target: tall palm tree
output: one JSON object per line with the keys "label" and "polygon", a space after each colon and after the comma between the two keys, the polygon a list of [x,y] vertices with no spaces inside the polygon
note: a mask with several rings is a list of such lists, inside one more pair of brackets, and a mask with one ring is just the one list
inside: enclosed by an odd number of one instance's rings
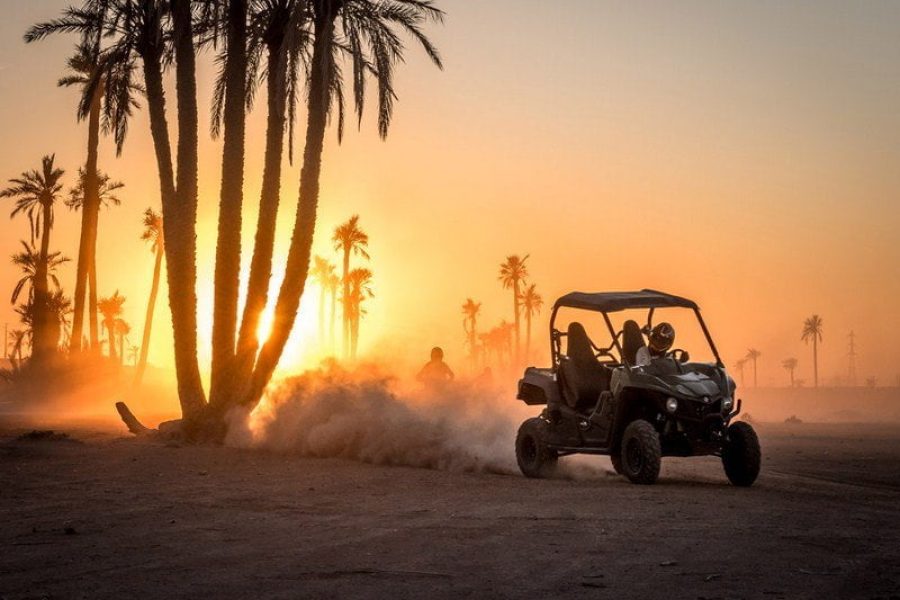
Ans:
{"label": "tall palm tree", "polygon": [[818,365],[817,348],[818,342],[822,341],[822,337],[823,321],[819,315],[815,314],[805,320],[801,336],[801,340],[808,344],[812,340],[813,350],[814,380],[814,387],[818,388]]}
{"label": "tall palm tree", "polygon": [[[82,235],[90,246],[85,251],[90,262],[87,266],[89,331],[91,348],[97,350],[99,342],[99,332],[97,316],[97,301],[98,291],[96,261],[97,228],[99,221],[99,209],[121,205],[121,200],[117,192],[125,187],[122,182],[112,180],[108,174],[96,171],[93,193],[87,192],[92,184],[87,183],[89,178],[85,169],[79,168],[78,184],[71,189],[66,204],[70,209],[85,212],[85,207],[89,205],[97,209],[97,214],[87,217],[87,221],[82,214],[82,229],[89,227],[88,233]],[[76,308],[73,324],[73,333],[72,350],[79,350],[81,346],[80,333],[83,328],[83,307],[81,315]],[[76,270],[76,293],[80,276]],[[82,289],[82,306],[84,301],[84,293]],[[79,338],[74,337],[75,332],[79,332]],[[88,200],[89,196],[93,198],[89,204]]]}
{"label": "tall palm tree", "polygon": [[344,357],[350,356],[350,344],[351,310],[350,301],[351,297],[350,288],[351,283],[349,278],[351,254],[356,254],[368,260],[370,257],[366,250],[369,240],[368,235],[359,226],[359,215],[353,215],[349,220],[335,228],[332,238],[334,249],[342,254],[342,273],[343,293],[342,297],[343,333],[343,341]]}
{"label": "tall palm tree", "polygon": [[112,360],[117,361],[117,335],[119,332],[119,327],[118,322],[123,311],[123,305],[126,299],[125,297],[120,295],[117,289],[113,296],[99,299],[98,304],[98,309],[103,317],[103,324],[107,331],[109,356]]}
{"label": "tall palm tree", "polygon": [[58,339],[54,339],[48,326],[52,324],[48,306],[49,297],[48,270],[50,235],[54,220],[54,209],[63,187],[61,181],[65,171],[56,167],[54,163],[55,155],[43,156],[41,169],[22,173],[20,177],[9,180],[10,186],[0,191],[0,198],[14,198],[15,206],[11,213],[11,218],[21,213],[27,216],[30,224],[31,238],[32,244],[39,235],[41,245],[33,279],[34,292],[33,309],[34,307],[33,357],[38,363],[56,352]]}
{"label": "tall palm tree", "polygon": [[[294,118],[299,90],[303,84],[299,79],[299,74],[307,65],[310,15],[304,0],[254,0],[250,6],[250,20],[248,50],[248,104],[253,101],[258,69],[265,53],[266,59],[267,116],[264,164],[257,225],[243,313],[237,343],[237,373],[242,377],[249,377],[260,344],[257,335],[260,318],[268,302],[275,241],[277,216],[280,202],[281,173],[286,119],[292,142]],[[216,99],[223,99],[214,105],[214,130],[217,126],[224,107],[224,91],[227,83],[223,73],[216,88]]]}
{"label": "tall palm tree", "polygon": [[276,367],[294,323],[308,272],[318,201],[324,137],[332,107],[336,107],[338,136],[343,130],[343,91],[337,57],[343,52],[352,69],[353,96],[358,120],[363,116],[365,76],[371,75],[377,83],[378,129],[382,138],[387,137],[396,95],[393,86],[394,67],[404,59],[405,48],[400,34],[405,33],[418,42],[435,65],[442,65],[439,55],[421,28],[427,20],[442,21],[443,13],[429,0],[343,0],[310,0],[312,31],[314,40],[307,83],[307,120],[305,145],[299,185],[300,193],[288,257],[275,311],[274,326],[268,339],[261,349],[249,384],[244,394],[244,403],[254,405],[258,402]]}
{"label": "tall palm tree", "polygon": [[757,359],[761,356],[761,352],[756,349],[752,348],[748,350],[746,357],[747,360],[752,361],[753,365],[753,374],[754,388],[758,387],[757,370]]}
{"label": "tall palm tree", "polygon": [[798,360],[795,358],[787,358],[782,363],[782,367],[789,371],[790,377],[790,386],[791,388],[795,387],[795,378],[794,376],[795,370],[798,364]]}
{"label": "tall palm tree", "polygon": [[530,255],[520,257],[517,255],[511,255],[500,265],[500,273],[498,278],[502,283],[504,289],[512,289],[513,293],[515,348],[516,358],[520,353],[520,286],[528,276],[526,262]]}
{"label": "tall palm tree", "polygon": [[747,361],[747,358],[743,358],[736,361],[734,365],[738,372],[740,379],[742,388],[745,382],[744,377],[744,367]]}
{"label": "tall palm tree", "polygon": [[335,273],[335,266],[321,256],[317,255],[314,258],[313,265],[310,271],[311,276],[316,280],[320,288],[319,309],[319,318],[318,316],[319,327],[318,331],[320,344],[324,342],[325,336],[325,312],[326,296],[328,289],[328,283],[330,279]]}
{"label": "tall palm tree", "polygon": [[469,348],[470,359],[474,367],[477,363],[477,342],[478,338],[477,329],[477,321],[481,308],[482,304],[474,301],[472,298],[467,298],[466,302],[462,306],[462,312],[464,316],[463,324],[463,328],[466,335]]}
{"label": "tall palm tree", "polygon": [[536,284],[531,284],[525,288],[521,298],[521,305],[526,318],[526,357],[530,357],[531,330],[532,317],[540,312],[543,305],[543,300],[540,294],[536,290]]}
{"label": "tall palm tree", "polygon": [[152,209],[148,207],[145,211],[143,221],[144,229],[140,239],[150,243],[151,250],[154,254],[154,267],[151,288],[145,318],[139,358],[136,364],[134,385],[140,385],[146,367],[155,308],[159,287],[164,251],[164,234],[162,217]]}
{"label": "tall palm tree", "polygon": [[371,284],[373,274],[371,270],[364,268],[354,268],[348,275],[350,295],[346,304],[349,310],[350,324],[350,360],[356,360],[358,344],[360,319],[366,313],[362,306],[365,300],[374,296]]}

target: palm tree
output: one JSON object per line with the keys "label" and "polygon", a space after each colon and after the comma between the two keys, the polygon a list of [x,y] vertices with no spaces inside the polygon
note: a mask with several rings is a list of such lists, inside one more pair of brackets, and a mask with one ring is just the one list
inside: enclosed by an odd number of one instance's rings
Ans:
{"label": "palm tree", "polygon": [[742,358],[744,359],[737,360],[734,365],[737,370],[738,371],[742,388],[744,385],[744,367],[747,361],[747,358]]}
{"label": "palm tree", "polygon": [[348,356],[350,352],[351,307],[349,303],[351,298],[349,272],[350,274],[350,254],[357,254],[366,259],[371,258],[366,250],[369,240],[368,236],[359,226],[359,215],[353,215],[348,221],[336,227],[332,237],[334,249],[342,254],[343,260],[342,280],[343,286],[342,306],[343,324],[343,339],[344,357]]}
{"label": "palm tree", "polygon": [[108,339],[109,357],[117,362],[116,341],[116,337],[119,331],[118,322],[122,313],[122,308],[126,298],[120,295],[117,289],[113,296],[102,298],[98,301],[98,309],[103,317],[103,324],[107,331]]}
{"label": "palm tree", "polygon": [[316,255],[310,273],[317,282],[320,288],[319,309],[319,336],[320,344],[324,342],[325,336],[325,313],[326,295],[328,288],[328,282],[335,273],[335,266],[321,256]]}
{"label": "palm tree", "polygon": [[291,331],[304,289],[310,258],[317,211],[324,136],[333,104],[336,108],[338,136],[343,132],[343,94],[341,75],[336,59],[339,53],[345,54],[352,67],[353,96],[358,120],[363,116],[365,75],[371,75],[376,79],[378,94],[378,130],[382,138],[387,136],[394,106],[393,72],[396,65],[403,60],[405,50],[400,33],[406,33],[422,46],[429,58],[437,65],[442,65],[438,53],[421,29],[426,20],[441,21],[444,14],[429,0],[346,0],[340,3],[329,0],[309,0],[314,41],[306,89],[308,93],[306,139],[299,188],[300,192],[285,272],[275,309],[275,326],[260,351],[250,383],[245,392],[244,404],[254,405],[258,402],[275,369]]}
{"label": "palm tree", "polygon": [[543,300],[540,294],[536,290],[536,284],[530,284],[521,295],[521,305],[526,318],[526,357],[530,356],[531,329],[532,317],[540,312],[543,305]]}
{"label": "palm tree", "polygon": [[22,363],[23,359],[23,352],[28,342],[28,331],[23,329],[21,330],[14,330],[10,331],[11,344],[11,348],[9,352],[9,357],[15,357],[15,362],[14,367],[16,367]]}
{"label": "palm tree", "polygon": [[795,358],[788,358],[783,361],[782,365],[790,374],[790,386],[791,388],[795,387],[795,383],[794,374],[796,368],[798,364],[798,360]]}
{"label": "palm tree", "polygon": [[143,220],[144,230],[141,236],[142,240],[150,243],[151,250],[154,254],[154,267],[151,288],[146,313],[139,359],[136,366],[134,385],[140,385],[146,367],[155,308],[159,288],[161,271],[164,253],[164,234],[162,217],[152,209],[148,207],[145,211]]}
{"label": "palm tree", "polygon": [[753,362],[753,370],[754,388],[758,387],[757,370],[757,359],[761,356],[761,352],[756,349],[752,348],[748,350],[746,359]]}
{"label": "palm tree", "polygon": [[520,351],[520,286],[528,275],[526,264],[529,254],[522,258],[517,255],[510,255],[500,267],[500,274],[498,278],[502,283],[504,289],[513,289],[515,346],[516,356],[518,358]]}
{"label": "palm tree", "polygon": [[[306,3],[299,0],[254,0],[250,6],[250,20],[248,50],[248,106],[254,98],[254,83],[258,80],[257,71],[262,61],[262,53],[266,54],[267,117],[265,155],[258,218],[245,302],[237,344],[237,371],[244,377],[249,377],[259,346],[257,335],[260,318],[268,302],[279,204],[286,115],[290,134],[289,156],[292,160],[293,124],[299,90],[304,83],[299,80],[299,73],[306,70],[306,57],[310,35],[308,25],[310,21]],[[221,113],[224,108],[224,92],[227,82],[224,76],[219,79],[216,91],[216,99],[214,115],[214,130],[218,127]]]}
{"label": "palm tree", "polygon": [[128,349],[128,353],[129,359],[133,367],[137,367],[141,347],[136,345],[131,345]]}
{"label": "palm tree", "polygon": [[462,312],[464,316],[463,324],[463,328],[466,335],[469,348],[470,358],[474,367],[477,363],[477,341],[478,337],[477,330],[477,319],[481,309],[481,303],[477,303],[471,298],[467,298],[466,302],[462,306]]}
{"label": "palm tree", "polygon": [[805,320],[801,336],[801,340],[808,344],[811,340],[813,347],[814,383],[814,387],[818,388],[818,372],[817,349],[818,342],[822,341],[822,335],[823,321],[820,316],[815,314]]}
{"label": "palm tree", "polygon": [[354,268],[348,275],[350,293],[349,301],[345,303],[349,307],[350,327],[350,356],[351,360],[356,360],[359,334],[359,327],[361,316],[365,314],[362,304],[366,299],[374,296],[371,286],[373,273],[368,269],[362,268]]}
{"label": "palm tree", "polygon": [[[84,248],[91,263],[87,266],[88,290],[88,306],[90,341],[91,348],[98,349],[99,333],[97,314],[97,284],[96,257],[97,228],[99,221],[99,209],[121,205],[121,200],[116,192],[125,187],[122,182],[112,180],[109,175],[98,171],[95,176],[94,189],[90,206],[96,207],[98,213],[85,219],[82,215],[82,232],[86,226],[90,230],[82,235],[91,248]],[[87,191],[89,187],[87,172],[80,167],[77,185],[71,189],[66,204],[70,209],[84,212],[90,195]],[[73,328],[72,350],[81,350],[80,332],[83,328],[83,315],[76,310]],[[78,297],[77,292],[79,275],[76,270],[76,300]],[[84,303],[84,293],[82,289],[81,302]],[[74,337],[75,332],[79,333],[79,337]]]}
{"label": "palm tree", "polygon": [[61,181],[65,171],[54,166],[54,155],[43,156],[41,169],[22,173],[20,177],[11,179],[8,187],[0,191],[0,198],[10,198],[16,201],[11,217],[21,213],[27,215],[30,225],[31,243],[40,235],[41,246],[32,281],[34,293],[33,301],[34,315],[33,346],[33,357],[38,363],[56,352],[58,339],[53,339],[48,326],[52,324],[48,308],[49,293],[48,278],[48,270],[50,233],[54,222],[54,208],[63,187]]}

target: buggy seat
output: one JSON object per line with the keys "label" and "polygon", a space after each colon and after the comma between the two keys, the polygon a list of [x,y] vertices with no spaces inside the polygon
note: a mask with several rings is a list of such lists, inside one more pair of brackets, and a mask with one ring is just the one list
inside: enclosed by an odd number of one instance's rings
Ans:
{"label": "buggy seat", "polygon": [[612,372],[598,361],[591,342],[583,326],[577,322],[573,322],[568,326],[566,356],[561,357],[559,368],[563,397],[568,406],[579,411],[589,411],[594,409],[602,392],[609,390],[610,380]]}

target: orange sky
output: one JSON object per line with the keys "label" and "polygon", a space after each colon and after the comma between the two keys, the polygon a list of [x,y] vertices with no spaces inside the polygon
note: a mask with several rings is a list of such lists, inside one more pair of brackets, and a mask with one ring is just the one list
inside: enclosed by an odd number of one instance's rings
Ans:
{"label": "orange sky", "polygon": [[[900,373],[899,251],[894,239],[900,223],[900,35],[900,5],[885,3],[848,4],[838,2],[756,3],[752,6],[707,2],[626,4],[581,0],[560,3],[514,0],[479,2],[447,0],[447,25],[431,31],[446,60],[446,71],[438,72],[415,51],[398,78],[398,112],[387,143],[379,141],[370,118],[339,147],[330,134],[325,154],[317,252],[331,256],[327,240],[334,225],[357,212],[370,236],[376,295],[362,328],[362,351],[412,346],[425,360],[431,344],[445,345],[451,363],[462,363],[461,304],[468,295],[484,303],[484,326],[511,318],[511,297],[495,280],[499,263],[509,253],[529,253],[532,278],[548,303],[565,291],[653,287],[692,297],[700,303],[728,365],[753,346],[761,350],[760,383],[782,384],[787,378],[779,363],[789,355],[800,358],[798,377],[811,381],[811,351],[798,340],[803,319],[816,311],[826,322],[819,369],[825,381],[845,373],[847,332],[857,331],[860,375],[893,383]],[[74,121],[75,92],[54,86],[73,41],[62,38],[27,47],[20,38],[29,23],[54,16],[66,1],[16,2],[0,27],[0,177],[4,180],[38,164],[41,154],[53,152],[72,178],[84,155],[85,129]],[[117,160],[105,139],[101,167],[127,184],[123,205],[101,215],[99,275],[103,295],[119,289],[127,296],[126,318],[140,330],[153,258],[139,240],[141,211],[160,202],[145,112],[134,119],[123,158]],[[217,146],[205,136],[201,152],[200,271],[211,273],[220,158]],[[246,239],[251,240],[263,155],[263,111],[251,117],[248,141]],[[296,368],[312,355],[317,289],[311,288],[283,367]],[[298,164],[285,169],[280,252],[286,247],[297,193]],[[52,246],[75,258],[78,218],[61,206]],[[165,306],[160,307],[150,361],[170,365],[170,333]],[[26,233],[25,221],[0,220],[0,256],[9,256]],[[207,105],[213,67],[204,59],[201,76],[202,102]],[[10,290],[18,274],[8,267],[0,268],[0,290]],[[201,324],[209,311],[209,282],[201,283]],[[0,322],[16,323],[10,306],[2,302]],[[64,285],[71,290],[75,263],[63,272]],[[543,333],[547,313],[536,320]]]}

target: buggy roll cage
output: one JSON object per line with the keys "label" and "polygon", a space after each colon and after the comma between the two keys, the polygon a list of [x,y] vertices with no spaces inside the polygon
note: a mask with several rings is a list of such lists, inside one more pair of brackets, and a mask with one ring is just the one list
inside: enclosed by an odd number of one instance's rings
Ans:
{"label": "buggy roll cage", "polygon": [[724,366],[708,328],[696,303],[688,299],[648,289],[635,292],[617,292],[595,293],[572,292],[563,296],[557,300],[553,307],[550,320],[550,339],[553,370],[557,369],[561,353],[561,339],[569,334],[556,330],[555,323],[559,308],[572,308],[601,313],[609,331],[612,341],[609,347],[598,347],[591,340],[591,345],[596,357],[606,356],[616,360],[611,351],[615,348],[619,355],[619,363],[624,364],[624,354],[620,343],[621,331],[616,332],[608,313],[632,309],[649,309],[647,323],[642,330],[646,335],[652,327],[653,316],[657,308],[680,307],[691,309],[697,318],[706,339],[716,359],[716,364],[720,369]]}

